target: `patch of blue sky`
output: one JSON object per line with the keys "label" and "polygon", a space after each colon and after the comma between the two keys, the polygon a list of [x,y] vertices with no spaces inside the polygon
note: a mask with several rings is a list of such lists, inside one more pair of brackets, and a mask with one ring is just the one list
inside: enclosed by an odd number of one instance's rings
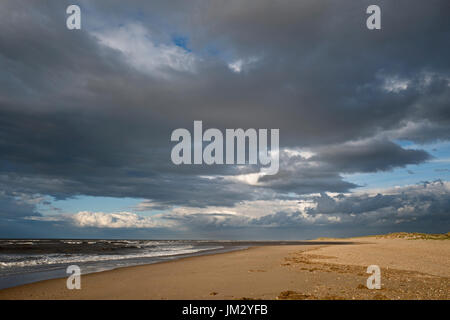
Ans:
{"label": "patch of blue sky", "polygon": [[192,51],[188,46],[189,42],[189,38],[187,36],[179,35],[173,35],[172,38],[172,42],[177,46],[183,49],[188,52],[192,52]]}
{"label": "patch of blue sky", "polygon": [[[195,54],[201,57],[207,58],[210,57],[222,60],[228,62],[232,61],[233,55],[230,51],[225,49],[222,44],[220,44],[214,41],[206,44],[202,47],[196,48],[195,49]],[[171,38],[172,43],[177,46],[183,49],[187,52],[192,53],[194,50],[190,45],[190,40],[189,36],[176,33],[174,33]]]}
{"label": "patch of blue sky", "polygon": [[401,186],[417,184],[426,181],[433,181],[437,180],[450,181],[450,142],[437,142],[424,145],[417,145],[408,141],[394,141],[404,148],[409,149],[422,149],[428,152],[433,158],[424,163],[416,165],[408,165],[403,168],[397,168],[390,171],[386,171],[374,173],[365,173],[347,174],[343,175],[345,180],[356,184],[363,187],[357,188],[357,190],[369,190],[373,188],[387,188],[397,186]]}
{"label": "patch of blue sky", "polygon": [[130,198],[98,197],[90,196],[78,196],[78,197],[61,200],[52,200],[50,206],[45,204],[40,204],[37,209],[40,212],[44,214],[52,214],[57,213],[51,208],[53,207],[58,208],[60,213],[76,213],[80,211],[103,212],[107,213],[111,212],[130,211],[135,211],[134,208],[144,199]]}

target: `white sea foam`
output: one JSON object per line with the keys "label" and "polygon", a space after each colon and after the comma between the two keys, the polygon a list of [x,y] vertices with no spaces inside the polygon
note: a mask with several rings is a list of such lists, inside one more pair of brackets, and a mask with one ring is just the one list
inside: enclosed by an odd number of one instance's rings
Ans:
{"label": "white sea foam", "polygon": [[78,244],[76,245],[81,244],[84,242],[80,241],[74,241],[68,240],[66,241],[62,241],[63,243],[68,244]]}
{"label": "white sea foam", "polygon": [[[161,247],[151,251],[147,250],[138,253],[122,254],[56,254],[34,255],[4,255],[0,256],[0,269],[13,268],[43,265],[51,265],[77,263],[108,261],[143,258],[164,257],[182,254],[190,254],[203,251],[224,248],[220,246],[203,248],[195,248],[192,246],[169,246],[167,247]],[[150,245],[155,246],[154,242]]]}

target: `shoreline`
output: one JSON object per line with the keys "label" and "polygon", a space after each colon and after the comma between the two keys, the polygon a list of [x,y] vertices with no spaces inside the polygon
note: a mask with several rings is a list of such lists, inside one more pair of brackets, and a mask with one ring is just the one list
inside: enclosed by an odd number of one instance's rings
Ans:
{"label": "shoreline", "polygon": [[[351,243],[345,239],[326,242],[311,241],[306,245],[257,246],[232,251],[185,257],[168,261],[142,265],[130,266],[88,274],[81,277],[81,290],[67,290],[65,278],[46,280],[0,290],[0,299],[182,299],[220,299],[224,300],[247,299],[450,299],[449,257],[450,249],[448,241],[415,240],[354,238]],[[365,285],[368,275],[365,270],[374,261],[369,261],[373,256],[382,269],[382,290],[368,290]]]}
{"label": "shoreline", "polygon": [[[82,273],[82,276],[95,273],[104,272],[125,268],[129,268],[137,266],[145,266],[160,263],[170,262],[191,257],[219,254],[241,250],[245,250],[250,247],[245,246],[240,247],[234,247],[203,250],[192,253],[182,253],[169,256],[157,256],[151,261],[133,264],[124,266],[108,267]],[[70,275],[65,272],[67,266],[64,267],[56,268],[52,270],[38,270],[34,272],[29,272],[21,274],[19,273],[10,275],[10,278],[21,277],[25,277],[31,280],[18,281],[18,284],[16,284],[4,287],[0,287],[0,292],[3,290],[40,282],[50,280],[65,279]]]}
{"label": "shoreline", "polygon": [[[238,240],[213,240],[205,242],[209,242],[213,245],[222,245],[217,248],[203,249],[199,247],[197,251],[190,253],[177,253],[170,255],[165,255],[149,257],[144,260],[131,262],[132,258],[125,259],[117,261],[129,261],[124,265],[111,265],[106,259],[107,265],[100,265],[94,266],[91,264],[96,262],[95,260],[84,262],[74,262],[71,264],[79,265],[82,271],[82,275],[108,271],[122,268],[168,262],[185,258],[199,256],[223,253],[247,249],[251,247],[285,245],[311,245],[313,240],[262,240],[258,241]],[[47,280],[66,278],[69,276],[65,269],[70,265],[66,263],[61,265],[56,264],[48,269],[42,269],[30,270],[20,273],[16,273],[6,274],[3,279],[0,272],[0,290],[2,290]],[[195,242],[204,240],[137,240],[140,241],[182,241]],[[57,239],[57,241],[88,241],[85,239]],[[40,239],[25,239],[17,241],[27,241],[31,242],[38,241],[47,241]],[[333,242],[324,240],[316,240],[321,244],[329,244]],[[105,241],[98,238],[96,241]],[[11,242],[16,240],[9,239]],[[136,241],[134,240],[125,240],[127,241]]]}

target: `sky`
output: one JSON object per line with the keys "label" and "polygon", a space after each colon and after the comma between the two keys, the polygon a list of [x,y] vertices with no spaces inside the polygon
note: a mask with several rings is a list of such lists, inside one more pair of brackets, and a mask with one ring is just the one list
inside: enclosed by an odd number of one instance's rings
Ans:
{"label": "sky", "polygon": [[[41,1],[3,0],[0,4],[0,238],[88,238],[294,240],[325,236],[340,237],[403,231],[442,233],[450,231],[450,27],[448,0],[346,1],[323,0],[281,1],[260,0],[120,1]],[[279,172],[266,176],[259,165],[174,165],[171,160],[171,132],[180,127],[192,131],[194,121],[202,120],[204,128],[280,129]],[[81,7],[81,30],[66,29],[66,8],[73,3]],[[366,28],[367,7],[373,3],[381,7],[381,31]]]}

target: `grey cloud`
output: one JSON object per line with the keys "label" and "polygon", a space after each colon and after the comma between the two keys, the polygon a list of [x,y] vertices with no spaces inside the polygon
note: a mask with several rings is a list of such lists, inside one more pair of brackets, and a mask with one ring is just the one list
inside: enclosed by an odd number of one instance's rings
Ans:
{"label": "grey cloud", "polygon": [[383,139],[371,139],[361,141],[351,142],[312,149],[316,153],[308,159],[299,155],[293,156],[285,152],[280,152],[280,170],[278,174],[271,176],[262,176],[259,180],[265,187],[287,192],[289,191],[301,194],[321,192],[345,192],[359,186],[348,182],[342,178],[341,173],[369,172],[387,171],[397,167],[403,167],[409,164],[419,164],[431,158],[429,154],[422,150],[413,150],[405,149],[390,141]]}
{"label": "grey cloud", "polygon": [[37,235],[44,230],[58,233],[65,232],[70,235],[85,236],[96,234],[108,237],[125,235],[132,238],[142,236],[156,235],[165,238],[176,235],[182,238],[183,236],[213,238],[222,237],[263,239],[280,238],[284,239],[313,238],[325,233],[335,236],[368,234],[400,230],[430,232],[446,232],[449,220],[448,208],[450,204],[449,182],[437,181],[416,185],[382,190],[377,194],[363,193],[330,195],[322,194],[317,197],[299,198],[299,201],[307,200],[316,204],[316,208],[310,208],[303,211],[287,212],[282,211],[258,217],[247,216],[245,212],[229,214],[210,212],[184,214],[166,213],[156,216],[159,227],[142,229],[124,228],[114,230],[94,227],[82,228],[74,224],[74,220],[69,216],[56,215],[60,220],[37,216],[32,220],[25,220],[17,217],[6,225],[4,219],[0,219],[0,230],[7,235],[12,234],[7,226],[14,226],[13,230],[20,230]]}
{"label": "grey cloud", "polygon": [[41,215],[37,210],[36,206],[39,201],[32,201],[37,199],[31,198],[25,194],[9,193],[2,191],[0,194],[0,219],[11,219],[13,220],[31,216],[39,217]]}
{"label": "grey cloud", "polygon": [[397,219],[414,220],[418,219],[441,220],[447,221],[450,217],[448,213],[448,209],[450,204],[450,193],[448,188],[448,184],[439,180],[432,182],[425,182],[421,185],[409,186],[392,190],[386,194],[379,193],[376,195],[365,194],[339,195],[335,197],[331,197],[326,194],[322,194],[314,199],[317,203],[317,207],[313,209],[309,209],[307,213],[316,214],[326,214],[363,215],[367,219],[374,221],[386,218],[393,222]]}
{"label": "grey cloud", "polygon": [[[383,31],[378,33],[369,32],[364,26],[366,2],[324,0],[295,2],[250,1],[186,2],[154,1],[150,3],[99,2],[83,1],[83,30],[70,33],[65,27],[65,8],[70,2],[18,1],[2,1],[0,14],[0,186],[6,190],[64,198],[81,195],[146,198],[162,207],[223,205],[228,207],[241,200],[283,198],[286,193],[345,192],[358,187],[342,178],[344,172],[371,172],[420,163],[429,159],[429,154],[420,150],[406,150],[391,142],[389,138],[402,138],[420,142],[448,139],[449,109],[449,39],[448,1],[380,1],[383,11]],[[263,188],[238,184],[214,176],[238,174],[239,170],[233,167],[207,166],[176,167],[170,163],[170,132],[178,127],[191,128],[193,120],[203,120],[206,127],[227,128],[279,128],[282,147],[308,147],[318,152],[313,159],[283,158],[278,176],[262,178]],[[153,41],[169,45],[173,34],[185,35],[192,53],[202,59],[194,73],[165,70],[166,78],[129,65],[121,52],[100,44],[91,33],[107,27],[114,28],[131,22],[138,23],[149,30]],[[228,68],[226,63],[252,57],[259,59],[251,66],[237,75]],[[397,92],[386,90],[385,83],[389,77],[408,80],[408,87]],[[353,148],[349,141],[367,141]],[[413,131],[404,126],[408,123],[416,124]],[[376,140],[384,132],[386,140]],[[316,167],[311,165],[312,160],[321,163]]]}
{"label": "grey cloud", "polygon": [[312,157],[310,160],[313,161],[325,162],[330,166],[334,167],[337,172],[353,173],[356,172],[369,172],[384,171],[410,164],[418,164],[430,159],[431,157],[427,152],[422,150],[404,149],[391,141],[374,139],[376,140],[367,141],[331,146],[319,151],[318,155]]}
{"label": "grey cloud", "polygon": [[421,184],[392,189],[386,189],[375,195],[367,193],[353,194],[339,194],[335,196],[330,196],[324,193],[317,197],[304,198],[316,204],[316,207],[307,209],[303,212],[279,212],[258,217],[250,217],[243,214],[218,214],[213,212],[209,213],[177,215],[163,215],[164,219],[174,220],[182,224],[184,228],[196,230],[217,229],[249,228],[256,227],[269,228],[306,227],[316,231],[319,235],[321,230],[332,228],[341,229],[354,229],[363,234],[383,230],[421,230],[425,231],[434,230],[441,232],[446,232],[450,217],[448,210],[450,203],[450,193],[449,184],[438,180]]}

